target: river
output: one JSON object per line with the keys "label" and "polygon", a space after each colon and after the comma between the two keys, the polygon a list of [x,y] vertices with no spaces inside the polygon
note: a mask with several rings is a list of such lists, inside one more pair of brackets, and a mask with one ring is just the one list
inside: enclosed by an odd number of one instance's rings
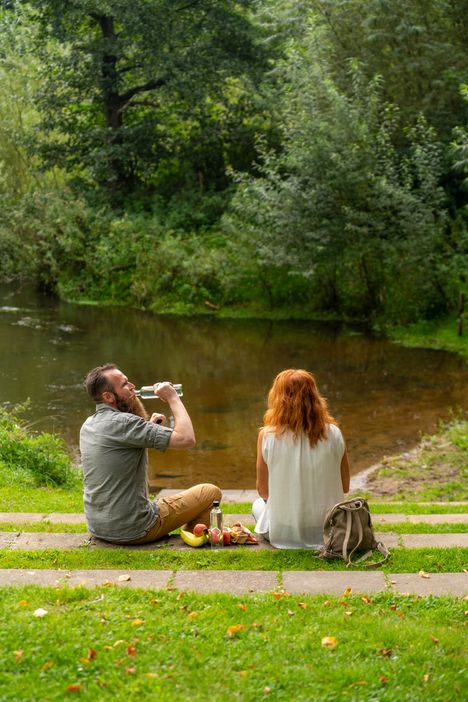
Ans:
{"label": "river", "polygon": [[[468,408],[466,363],[451,353],[433,350],[407,349],[373,337],[350,325],[291,321],[275,322],[260,320],[222,320],[209,317],[189,318],[158,316],[124,308],[67,304],[41,294],[30,287],[0,286],[0,403],[10,408],[29,399],[26,416],[35,429],[61,434],[76,457],[80,424],[94,409],[81,384],[90,367],[114,361],[137,386],[164,380],[183,383],[184,401],[192,417],[197,437],[197,448],[163,453],[150,452],[150,481],[154,489],[186,487],[200,481],[215,482],[224,488],[254,488],[256,437],[265,410],[267,392],[276,373],[287,367],[305,368],[314,372],[321,390],[346,437],[353,475],[385,456],[414,446],[422,433],[434,431],[440,418],[447,418],[452,410]],[[146,402],[149,411],[164,411],[164,403],[156,400]]]}

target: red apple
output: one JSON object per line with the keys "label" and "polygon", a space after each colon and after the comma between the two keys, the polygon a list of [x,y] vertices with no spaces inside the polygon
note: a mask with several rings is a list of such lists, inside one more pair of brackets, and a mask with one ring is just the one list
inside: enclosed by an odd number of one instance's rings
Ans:
{"label": "red apple", "polygon": [[198,524],[197,523],[193,529],[193,532],[194,536],[198,537],[203,535],[205,532],[207,528],[205,524],[201,523]]}
{"label": "red apple", "polygon": [[209,539],[211,543],[212,544],[216,545],[216,544],[220,543],[222,537],[221,532],[221,530],[217,528],[214,528],[209,530]]}
{"label": "red apple", "polygon": [[223,531],[223,542],[225,546],[230,544],[231,538],[231,532],[228,528],[224,528]]}

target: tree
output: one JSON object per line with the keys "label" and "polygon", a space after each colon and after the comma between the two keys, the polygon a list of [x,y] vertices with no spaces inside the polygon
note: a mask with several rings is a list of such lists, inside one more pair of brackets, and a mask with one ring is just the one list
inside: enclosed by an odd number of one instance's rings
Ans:
{"label": "tree", "polygon": [[[30,0],[41,29],[39,49],[47,66],[39,102],[43,115],[42,129],[46,138],[42,140],[42,153],[46,166],[60,163],[76,176],[88,181],[105,185],[117,198],[153,183],[162,161],[167,171],[175,159],[182,158],[184,150],[194,139],[194,134],[205,132],[203,141],[221,154],[223,178],[225,167],[223,156],[226,136],[216,119],[218,111],[231,114],[245,98],[247,87],[266,64],[265,53],[258,41],[259,33],[249,18],[249,9],[256,3],[250,0],[135,0]],[[218,167],[213,175],[209,163],[207,168],[200,167],[197,180],[204,185],[220,176]],[[206,136],[209,130],[217,133],[217,138]]]}

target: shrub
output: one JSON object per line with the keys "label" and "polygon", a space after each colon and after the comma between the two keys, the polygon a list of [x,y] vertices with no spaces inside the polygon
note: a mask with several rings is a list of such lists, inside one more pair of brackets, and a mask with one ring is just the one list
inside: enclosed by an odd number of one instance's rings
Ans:
{"label": "shrub", "polygon": [[17,415],[21,408],[10,412],[4,408],[0,408],[0,480],[11,482],[12,477],[39,486],[48,486],[75,487],[80,480],[80,474],[68,453],[63,440],[56,436],[48,433],[42,433],[34,434],[24,420],[20,420]]}

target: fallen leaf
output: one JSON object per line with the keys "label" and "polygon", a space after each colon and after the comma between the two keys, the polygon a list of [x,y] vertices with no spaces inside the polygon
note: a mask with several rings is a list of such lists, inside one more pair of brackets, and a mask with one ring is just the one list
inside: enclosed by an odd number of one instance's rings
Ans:
{"label": "fallen leaf", "polygon": [[19,662],[22,658],[24,654],[24,651],[22,650],[17,650],[13,651],[13,653],[14,657],[15,655],[16,662]]}
{"label": "fallen leaf", "polygon": [[129,645],[126,650],[128,656],[136,656],[136,647],[133,645]]}
{"label": "fallen leaf", "polygon": [[389,678],[383,674],[379,676],[379,681],[383,684],[387,684],[389,682]]}
{"label": "fallen leaf", "polygon": [[293,610],[288,609],[288,612],[287,612],[289,616],[295,616],[295,612],[291,611]]}
{"label": "fallen leaf", "polygon": [[78,660],[82,663],[85,664],[89,664],[90,662],[90,660],[89,659],[85,657],[82,657]]}
{"label": "fallen leaf", "polygon": [[349,610],[345,612],[345,615],[350,616],[352,616],[353,612],[354,611]]}
{"label": "fallen leaf", "polygon": [[284,592],[273,592],[271,593],[274,598],[278,600],[283,598],[285,594]]}
{"label": "fallen leaf", "polygon": [[263,689],[263,693],[265,694],[269,694],[271,692],[271,688],[267,686],[266,685]]}
{"label": "fallen leaf", "polygon": [[177,602],[178,601],[184,597],[186,593],[182,591],[181,593],[180,591],[176,598]]}
{"label": "fallen leaf", "polygon": [[348,586],[343,593],[343,597],[345,597],[352,593],[352,588]]}
{"label": "fallen leaf", "polygon": [[237,674],[241,677],[245,677],[247,675],[247,671],[245,670],[240,670],[242,671],[237,671]]}
{"label": "fallen leaf", "polygon": [[151,604],[156,604],[160,603],[160,600],[158,599],[152,599],[148,602]]}
{"label": "fallen leaf", "polygon": [[352,683],[351,684],[349,687],[356,686],[363,686],[368,684],[367,681],[361,680],[360,681],[356,681]]}
{"label": "fallen leaf", "polygon": [[123,642],[124,644],[124,640],[118,640],[113,644],[113,648],[114,648],[122,644]]}
{"label": "fallen leaf", "polygon": [[134,667],[127,667],[129,668],[125,668],[125,673],[130,674],[135,674],[136,672],[136,668]]}
{"label": "fallen leaf", "polygon": [[322,638],[321,642],[321,646],[325,648],[327,648],[331,650],[335,649],[337,645],[337,641],[335,637],[331,636],[327,636]]}
{"label": "fallen leaf", "polygon": [[48,660],[43,664],[42,669],[43,671],[47,671],[48,670],[54,665],[54,661],[52,660]]}
{"label": "fallen leaf", "polygon": [[119,576],[118,575],[118,580],[122,582],[129,581],[131,580],[131,576],[127,574],[123,574]]}
{"label": "fallen leaf", "polygon": [[369,604],[371,603],[371,599],[368,597],[364,595],[360,598],[364,603]]}
{"label": "fallen leaf", "polygon": [[103,646],[104,650],[112,650],[113,648],[114,647],[109,645],[105,645]]}
{"label": "fallen leaf", "polygon": [[145,622],[145,620],[140,619],[136,619],[132,621],[132,626],[134,626],[134,627],[143,625]]}
{"label": "fallen leaf", "polygon": [[256,629],[254,628],[260,628],[258,629],[262,628],[263,625],[259,623],[255,622],[254,623],[253,621],[252,628]]}
{"label": "fallen leaf", "polygon": [[235,625],[232,625],[227,628],[227,634],[229,637],[233,637],[236,633],[245,629],[245,625],[243,624],[239,624]]}
{"label": "fallen leaf", "polygon": [[237,605],[240,610],[241,608],[241,611],[245,612],[247,610],[247,606],[245,604],[241,603],[240,603]]}
{"label": "fallen leaf", "polygon": [[115,585],[116,584],[112,581],[105,581],[103,584],[103,586],[108,587],[114,587]]}
{"label": "fallen leaf", "polygon": [[323,604],[323,606],[329,606],[331,605],[331,601],[329,600],[325,600]]}
{"label": "fallen leaf", "polygon": [[430,578],[430,575],[423,570],[420,570],[419,572],[419,576],[423,578],[428,579]]}
{"label": "fallen leaf", "polygon": [[87,656],[89,660],[95,659],[97,657],[97,653],[96,649],[92,648],[90,648],[89,647]]}
{"label": "fallen leaf", "polygon": [[19,606],[20,606],[24,607],[29,605],[29,602],[26,600],[22,600],[19,602]]}
{"label": "fallen leaf", "polygon": [[149,678],[158,678],[159,676],[159,674],[150,672],[146,673],[144,673],[143,676]]}
{"label": "fallen leaf", "polygon": [[81,684],[75,683],[77,684],[71,684],[66,687],[66,690],[69,692],[79,692],[81,688]]}
{"label": "fallen leaf", "polygon": [[303,609],[307,609],[308,608],[308,604],[304,602],[298,602],[298,606]]}
{"label": "fallen leaf", "polygon": [[390,657],[391,656],[393,651],[392,648],[380,648],[378,652],[381,656],[388,657]]}
{"label": "fallen leaf", "polygon": [[188,609],[188,604],[184,604],[180,606],[180,610],[183,611]]}
{"label": "fallen leaf", "polygon": [[434,644],[439,644],[440,642],[440,640],[434,636],[432,634],[430,637]]}
{"label": "fallen leaf", "polygon": [[423,678],[423,682],[426,683],[429,681],[430,677],[430,675],[428,674],[424,674]]}
{"label": "fallen leaf", "polygon": [[42,608],[38,608],[33,612],[33,616],[39,618],[41,618],[47,615],[48,614],[47,610],[46,610]]}
{"label": "fallen leaf", "polygon": [[190,619],[192,619],[200,615],[198,611],[192,611],[186,616]]}
{"label": "fallen leaf", "polygon": [[392,604],[391,606],[390,604],[390,608],[392,611],[396,611],[397,610],[397,606],[396,604]]}

